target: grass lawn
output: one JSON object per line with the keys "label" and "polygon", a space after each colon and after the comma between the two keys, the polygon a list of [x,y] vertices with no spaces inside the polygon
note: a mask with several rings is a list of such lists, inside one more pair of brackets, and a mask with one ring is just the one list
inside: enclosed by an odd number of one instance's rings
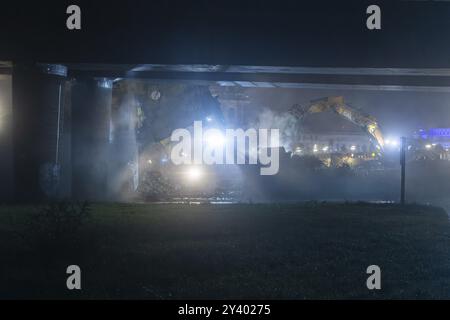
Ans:
{"label": "grass lawn", "polygon": [[[294,204],[177,205],[167,204],[96,204],[91,207],[91,216],[73,237],[78,239],[76,249],[65,248],[64,241],[49,247],[39,246],[40,237],[23,234],[34,208],[18,206],[0,206],[0,298],[140,298],[149,299],[246,298],[269,299],[413,298],[450,298],[450,222],[444,210],[433,207],[410,205],[403,207],[395,205],[307,203]],[[66,266],[76,264],[82,268],[82,291],[67,291],[66,286]],[[382,274],[382,290],[370,292],[366,286],[366,267],[374,264],[380,266]]]}

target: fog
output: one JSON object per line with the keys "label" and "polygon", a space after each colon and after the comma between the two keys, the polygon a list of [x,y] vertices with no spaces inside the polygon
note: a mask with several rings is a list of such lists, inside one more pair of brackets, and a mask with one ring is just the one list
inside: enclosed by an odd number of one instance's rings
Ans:
{"label": "fog", "polygon": [[[249,103],[247,117],[257,119],[253,122],[257,127],[278,128],[283,135],[282,145],[286,151],[291,151],[292,143],[297,131],[310,130],[319,133],[340,131],[345,132],[362,132],[362,129],[332,112],[308,115],[299,123],[286,112],[294,103],[307,104],[312,100],[335,95],[344,96],[346,103],[354,108],[360,109],[376,118],[385,137],[411,136],[417,130],[438,127],[450,128],[450,93],[436,92],[408,92],[352,90],[252,89],[244,89],[245,94],[249,97]],[[326,201],[399,201],[400,193],[400,173],[399,152],[391,151],[388,159],[381,159],[390,163],[384,170],[376,170],[356,168],[327,168],[311,157],[292,157],[287,152],[280,158],[280,173],[272,177],[260,177],[256,168],[245,167],[241,168],[245,178],[243,201],[261,202],[272,201],[305,201],[309,200]],[[432,203],[450,208],[450,160],[441,160],[413,161],[412,156],[408,156],[406,183],[407,201],[416,202]]]}
{"label": "fog", "polygon": [[[391,91],[357,90],[333,90],[311,89],[277,89],[245,89],[246,94],[250,97],[251,108],[255,108],[255,113],[259,112],[260,108],[269,108],[273,110],[286,110],[296,103],[305,104],[312,100],[329,96],[343,96],[348,105],[355,108],[360,108],[377,119],[385,135],[392,135],[396,136],[407,135],[420,128],[443,127],[450,127],[450,93],[446,92]],[[330,119],[331,115],[309,115],[304,121],[304,126],[313,126],[317,130],[330,129]],[[352,128],[352,124],[340,119],[332,119],[336,127]]]}
{"label": "fog", "polygon": [[[397,154],[391,154],[390,165],[381,170],[368,168],[326,167],[317,158],[292,156],[290,152],[301,130],[311,130],[315,132],[356,131],[362,133],[360,128],[332,112],[308,115],[300,122],[286,111],[294,104],[307,104],[311,100],[334,95],[344,96],[346,103],[376,117],[385,137],[409,136],[416,130],[437,127],[450,127],[450,93],[345,90],[291,89],[252,89],[234,88],[249,99],[245,107],[246,127],[279,129],[281,136],[280,171],[276,176],[262,177],[258,166],[241,166],[229,173],[223,168],[216,168],[220,173],[218,177],[209,176],[208,195],[224,194],[226,188],[220,183],[219,176],[225,177],[235,200],[247,202],[324,200],[354,201],[358,200],[379,201],[399,201],[400,167]],[[168,137],[173,129],[187,126],[194,121],[213,114],[221,118],[217,100],[212,97],[206,87],[193,87],[164,84],[160,86],[144,84],[144,90],[132,86],[123,88],[114,86],[110,114],[94,110],[84,113],[101,118],[103,122],[80,118],[75,121],[97,126],[91,133],[98,136],[99,140],[93,144],[90,134],[78,134],[78,144],[88,147],[75,149],[77,157],[87,163],[94,162],[91,169],[78,168],[76,175],[92,173],[92,177],[100,176],[98,172],[107,174],[106,181],[102,178],[89,184],[91,189],[108,191],[110,201],[133,201],[136,197],[144,168],[149,156],[148,149],[161,139]],[[409,158],[407,166],[407,201],[428,202],[448,206],[450,191],[450,160],[413,161]],[[0,175],[3,182],[0,187],[0,200],[10,198],[12,191],[11,97],[11,79],[1,78],[0,83]],[[161,90],[160,100],[145,100],[149,91]],[[109,98],[105,96],[89,104],[97,107]],[[96,148],[101,139],[107,139],[107,148]],[[109,133],[104,138],[105,127]]]}
{"label": "fog", "polygon": [[280,133],[280,146],[284,147],[285,151],[291,151],[294,143],[297,136],[298,128],[298,121],[294,116],[287,112],[278,112],[268,108],[264,108],[259,114],[257,120],[250,126],[258,129],[278,129]]}
{"label": "fog", "polygon": [[[321,201],[391,201],[398,202],[400,198],[400,165],[392,168],[381,170],[370,170],[352,169],[347,167],[329,168],[324,167],[317,159],[311,156],[299,157],[281,153],[280,170],[277,176],[260,176],[258,168],[240,167],[244,177],[243,195],[241,200],[247,202],[264,202]],[[450,161],[438,160],[431,160],[419,162],[410,161],[406,165],[406,197],[408,202],[428,203],[443,206],[450,210]]]}

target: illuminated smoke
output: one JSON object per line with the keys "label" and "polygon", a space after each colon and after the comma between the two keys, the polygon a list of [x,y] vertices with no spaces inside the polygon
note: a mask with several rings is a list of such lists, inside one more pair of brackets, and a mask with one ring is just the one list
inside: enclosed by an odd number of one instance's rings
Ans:
{"label": "illuminated smoke", "polygon": [[136,107],[137,103],[134,94],[126,93],[122,98],[117,106],[113,110],[111,139],[112,147],[111,161],[114,163],[110,165],[112,171],[111,174],[110,186],[114,195],[120,199],[125,200],[132,195],[137,189],[139,180],[138,167],[138,147],[136,137]]}
{"label": "illuminated smoke", "polygon": [[[279,129],[280,135],[280,146],[285,148],[286,151],[292,151],[293,145],[296,139],[297,133],[297,119],[292,115],[287,112],[282,113],[273,111],[267,108],[265,108],[258,116],[258,118],[255,124],[252,125],[256,128],[267,129]],[[272,144],[272,147],[278,147],[278,146]]]}

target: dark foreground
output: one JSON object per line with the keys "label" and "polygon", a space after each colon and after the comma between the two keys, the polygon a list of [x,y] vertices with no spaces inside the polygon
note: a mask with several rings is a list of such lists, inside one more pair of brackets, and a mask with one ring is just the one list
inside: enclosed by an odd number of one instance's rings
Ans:
{"label": "dark foreground", "polygon": [[[143,298],[147,299],[212,298],[322,299],[361,298],[450,298],[450,224],[446,212],[435,207],[361,204],[324,204],[311,203],[299,205],[95,205],[79,227],[76,220],[47,219],[43,228],[30,223],[36,209],[23,207],[0,207],[0,298]],[[78,264],[82,270],[82,291],[68,291],[66,287],[66,266]],[[370,292],[366,286],[366,267],[378,264],[382,271],[382,290]]]}

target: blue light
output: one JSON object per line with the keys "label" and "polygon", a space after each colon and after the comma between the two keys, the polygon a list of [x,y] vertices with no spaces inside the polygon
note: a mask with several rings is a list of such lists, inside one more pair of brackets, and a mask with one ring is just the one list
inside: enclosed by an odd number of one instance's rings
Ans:
{"label": "blue light", "polygon": [[437,137],[444,138],[450,138],[450,128],[430,128],[432,129],[424,130],[419,130],[419,134],[422,139],[435,138],[439,138]]}

